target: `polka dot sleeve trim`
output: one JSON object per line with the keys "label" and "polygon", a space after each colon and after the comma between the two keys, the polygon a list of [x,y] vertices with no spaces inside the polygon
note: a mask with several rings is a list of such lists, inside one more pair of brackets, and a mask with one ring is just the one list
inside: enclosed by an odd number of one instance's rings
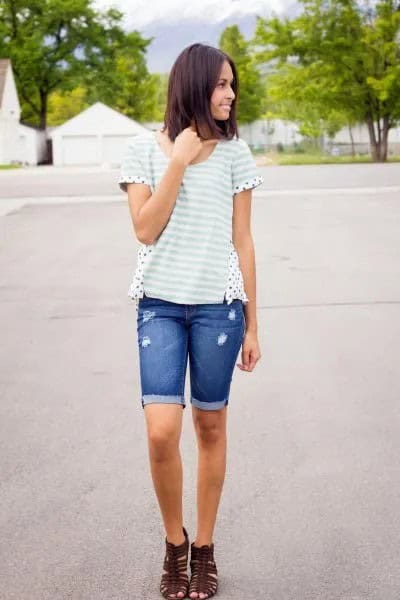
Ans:
{"label": "polka dot sleeve trim", "polygon": [[138,183],[150,185],[149,174],[146,161],[146,147],[143,143],[143,137],[140,135],[129,138],[125,149],[117,182],[122,191],[127,192],[127,183]]}
{"label": "polka dot sleeve trim", "polygon": [[264,182],[264,178],[261,176],[256,176],[254,177],[249,179],[238,185],[234,186],[233,190],[233,194],[236,194],[240,192],[248,189],[252,189]]}
{"label": "polka dot sleeve trim", "polygon": [[127,183],[140,183],[150,185],[150,183],[146,177],[140,176],[122,176],[118,178],[118,183],[122,191],[127,192]]}

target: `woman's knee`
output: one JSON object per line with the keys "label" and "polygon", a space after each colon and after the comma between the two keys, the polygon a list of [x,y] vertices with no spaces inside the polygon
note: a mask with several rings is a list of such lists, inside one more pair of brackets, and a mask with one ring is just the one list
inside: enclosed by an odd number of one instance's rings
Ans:
{"label": "woman's knee", "polygon": [[204,411],[198,410],[194,415],[194,425],[198,439],[203,443],[210,444],[215,444],[226,438],[226,415],[221,411]]}
{"label": "woman's knee", "polygon": [[180,437],[182,428],[182,407],[177,405],[157,404],[145,405],[145,412],[147,424],[147,433],[149,449],[152,457],[158,460],[164,460],[176,451],[179,446]]}
{"label": "woman's knee", "polygon": [[179,437],[177,437],[175,432],[167,428],[159,428],[148,431],[148,442],[151,458],[157,461],[163,461],[169,459],[172,455],[176,453],[179,447]]}

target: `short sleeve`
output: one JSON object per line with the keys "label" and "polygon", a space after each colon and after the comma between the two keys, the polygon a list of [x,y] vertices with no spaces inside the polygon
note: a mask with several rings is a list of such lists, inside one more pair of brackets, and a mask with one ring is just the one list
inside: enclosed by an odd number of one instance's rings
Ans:
{"label": "short sleeve", "polygon": [[125,192],[127,191],[127,183],[142,183],[150,185],[150,181],[144,165],[143,155],[135,138],[133,138],[128,141],[121,165],[118,183],[121,190]]}
{"label": "short sleeve", "polygon": [[245,190],[254,188],[261,184],[264,180],[262,176],[260,176],[254,159],[248,144],[242,138],[238,138],[238,147],[232,162],[232,191],[233,195]]}

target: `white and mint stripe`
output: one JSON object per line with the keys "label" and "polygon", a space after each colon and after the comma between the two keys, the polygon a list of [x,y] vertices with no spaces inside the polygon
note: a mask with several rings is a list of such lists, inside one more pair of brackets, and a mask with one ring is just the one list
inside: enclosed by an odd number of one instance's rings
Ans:
{"label": "white and mint stripe", "polygon": [[[158,238],[147,250],[145,259],[138,265],[134,276],[140,287],[136,296],[142,297],[144,291],[146,295],[181,303],[191,304],[202,303],[221,303],[229,294],[229,262],[232,249],[232,218],[234,195],[245,189],[250,189],[262,183],[263,179],[258,175],[254,160],[247,144],[241,138],[228,141],[220,141],[208,159],[186,168],[181,187],[170,219]],[[120,188],[126,191],[126,182],[147,183],[153,191],[164,174],[169,160],[158,144],[154,132],[139,135],[130,140],[122,166],[119,180]]]}

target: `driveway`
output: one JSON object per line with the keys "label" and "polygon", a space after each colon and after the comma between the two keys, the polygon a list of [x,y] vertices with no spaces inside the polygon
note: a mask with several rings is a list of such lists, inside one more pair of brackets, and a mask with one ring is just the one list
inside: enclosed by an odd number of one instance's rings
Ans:
{"label": "driveway", "polygon": [[[400,351],[400,165],[330,165],[315,167],[268,167],[261,170],[266,182],[254,192],[252,219],[257,262],[257,310],[262,358],[253,373],[234,372],[230,399],[227,473],[214,536],[221,600],[399,600],[400,533],[398,511],[400,500],[400,381],[398,371]],[[0,380],[1,528],[0,549],[2,598],[6,600],[149,600],[159,598],[158,588],[164,549],[164,533],[149,471],[144,419],[140,399],[135,308],[127,293],[136,258],[136,245],[125,196],[115,187],[116,171],[40,168],[0,173],[1,206],[0,299]],[[181,449],[184,468],[184,522],[192,539],[196,532],[196,448],[190,412],[188,377]]]}

